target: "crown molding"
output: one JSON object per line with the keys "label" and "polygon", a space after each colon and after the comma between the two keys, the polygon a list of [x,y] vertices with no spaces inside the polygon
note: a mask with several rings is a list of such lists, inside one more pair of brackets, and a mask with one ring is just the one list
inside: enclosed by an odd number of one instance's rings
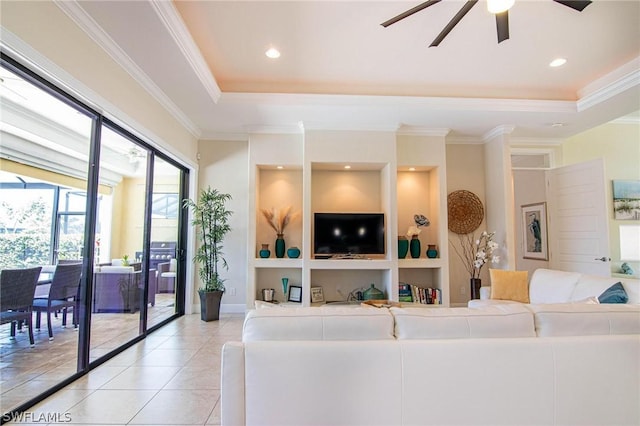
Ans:
{"label": "crown molding", "polygon": [[634,125],[639,125],[640,123],[640,114],[639,116],[635,116],[627,115],[629,116],[624,116],[617,119],[611,121],[609,124],[615,124]]}
{"label": "crown molding", "polygon": [[245,141],[245,142],[249,140],[249,133],[231,132],[212,132],[205,135],[198,141],[201,142],[228,141]]}
{"label": "crown molding", "polygon": [[509,145],[513,147],[530,146],[561,146],[565,139],[551,138],[543,138],[521,137],[516,138],[510,138]]}
{"label": "crown molding", "polygon": [[470,136],[455,136],[451,137],[447,137],[445,141],[446,145],[483,145],[485,142],[478,137]]}
{"label": "crown molding", "polygon": [[628,90],[640,85],[640,56],[629,62],[608,74],[592,82],[577,92],[580,98],[576,103],[578,112],[586,110]]}
{"label": "crown molding", "polygon": [[447,128],[430,128],[418,126],[401,125],[397,131],[397,135],[410,136],[424,136],[441,137],[445,137],[449,134],[451,130]]}
{"label": "crown molding", "polygon": [[184,113],[118,45],[100,26],[79,4],[76,0],[52,0],[56,5],[83,31],[99,46],[110,56],[139,84],[193,135],[197,138],[201,136],[201,131]]}
{"label": "crown molding", "polygon": [[383,132],[394,133],[398,131],[398,126],[392,125],[368,123],[364,124],[363,123],[357,124],[334,123],[330,122],[304,122],[304,132],[311,131],[350,131],[373,132]]}
{"label": "crown molding", "polygon": [[497,137],[511,134],[514,131],[515,127],[514,125],[500,125],[490,130],[483,135],[482,136],[482,140],[486,143]]}
{"label": "crown molding", "polygon": [[193,70],[204,87],[207,93],[214,103],[217,103],[222,93],[211,71],[172,1],[163,1],[151,0],[150,4],[180,49],[183,55]]}
{"label": "crown molding", "polygon": [[299,123],[295,125],[268,126],[270,125],[248,126],[246,130],[248,134],[300,134],[304,133],[305,129],[303,123]]}

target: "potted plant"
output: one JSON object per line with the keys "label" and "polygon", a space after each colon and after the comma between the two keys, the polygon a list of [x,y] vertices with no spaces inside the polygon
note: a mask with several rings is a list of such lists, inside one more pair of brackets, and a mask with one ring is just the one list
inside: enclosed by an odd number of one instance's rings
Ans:
{"label": "potted plant", "polygon": [[233,213],[226,208],[226,202],[230,200],[232,195],[221,193],[215,189],[208,187],[201,191],[198,202],[186,198],[183,202],[183,206],[192,210],[194,216],[192,222],[198,229],[197,234],[199,241],[199,246],[193,259],[194,262],[200,264],[199,273],[202,284],[198,291],[200,297],[201,317],[203,321],[219,320],[220,305],[221,299],[225,289],[224,282],[219,273],[219,265],[228,270],[228,265],[223,255],[223,242],[226,235],[231,229],[228,221]]}

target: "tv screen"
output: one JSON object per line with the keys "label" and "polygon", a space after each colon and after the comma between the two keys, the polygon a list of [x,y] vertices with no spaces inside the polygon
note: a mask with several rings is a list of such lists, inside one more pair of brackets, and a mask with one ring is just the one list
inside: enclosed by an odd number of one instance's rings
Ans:
{"label": "tv screen", "polygon": [[353,254],[385,254],[384,230],[384,213],[314,213],[314,251],[316,255]]}

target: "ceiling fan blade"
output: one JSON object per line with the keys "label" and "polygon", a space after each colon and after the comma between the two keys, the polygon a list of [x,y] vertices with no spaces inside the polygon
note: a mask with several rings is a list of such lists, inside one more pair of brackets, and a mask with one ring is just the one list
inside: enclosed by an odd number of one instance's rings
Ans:
{"label": "ceiling fan blade", "polygon": [[495,15],[496,19],[496,27],[497,31],[498,43],[500,43],[505,40],[509,39],[509,28],[508,15],[508,11],[504,11],[506,12],[499,13]]}
{"label": "ceiling fan blade", "polygon": [[385,28],[397,22],[418,12],[441,1],[442,0],[429,0],[413,8],[408,10],[401,14],[397,15],[397,16],[386,21],[381,24]]}
{"label": "ceiling fan blade", "polygon": [[588,0],[552,0],[563,5],[571,8],[577,11],[583,11],[588,5],[592,3],[592,1]]}
{"label": "ceiling fan blade", "polygon": [[449,33],[469,11],[477,2],[479,0],[468,0],[453,18],[449,22],[432,43],[429,47],[435,47],[439,45],[442,41]]}

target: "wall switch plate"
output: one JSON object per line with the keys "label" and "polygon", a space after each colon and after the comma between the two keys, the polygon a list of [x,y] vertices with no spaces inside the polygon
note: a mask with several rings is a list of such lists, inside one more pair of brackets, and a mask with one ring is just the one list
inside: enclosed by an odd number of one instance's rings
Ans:
{"label": "wall switch plate", "polygon": [[465,295],[466,293],[466,288],[465,286],[461,286],[460,289],[460,293],[461,295]]}
{"label": "wall switch plate", "polygon": [[231,296],[236,296],[236,289],[235,287],[231,287],[229,290],[230,297]]}

